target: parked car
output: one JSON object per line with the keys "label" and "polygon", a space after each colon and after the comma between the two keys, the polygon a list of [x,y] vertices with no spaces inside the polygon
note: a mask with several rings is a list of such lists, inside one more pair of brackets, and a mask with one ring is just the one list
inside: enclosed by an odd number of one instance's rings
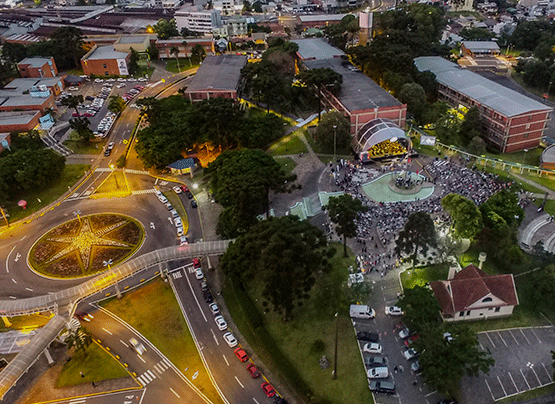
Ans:
{"label": "parked car", "polygon": [[176,194],[178,194],[182,193],[182,189],[178,186],[174,186],[173,189]]}
{"label": "parked car", "polygon": [[404,359],[410,360],[416,358],[419,354],[414,348],[410,348],[404,351],[403,352],[403,356],[406,358]]}
{"label": "parked car", "polygon": [[209,306],[209,308],[213,315],[216,315],[220,313],[219,307],[218,307],[216,303],[210,303]]}
{"label": "parked car", "polygon": [[227,344],[232,348],[236,347],[238,345],[238,341],[237,340],[231,332],[228,332],[222,335]]}
{"label": "parked car", "polygon": [[399,316],[404,314],[401,308],[396,306],[386,306],[385,309],[385,313],[386,315]]}
{"label": "parked car", "polygon": [[191,192],[187,192],[186,194],[188,199],[192,199],[193,198],[193,194]]}
{"label": "parked car", "polygon": [[362,341],[375,342],[375,343],[379,342],[379,335],[376,333],[374,333],[363,331],[356,333],[356,338]]}
{"label": "parked car", "polygon": [[227,323],[223,317],[222,315],[215,317],[214,320],[219,330],[222,331],[226,330],[228,326],[227,327]]}
{"label": "parked car", "polygon": [[367,370],[367,377],[370,379],[376,379],[387,378],[389,375],[388,368],[386,367],[374,367]]}
{"label": "parked car", "polygon": [[265,382],[261,384],[261,388],[267,396],[269,398],[274,397],[276,394],[275,390],[271,384],[267,382]]}
{"label": "parked car", "polygon": [[181,190],[184,192],[189,192],[189,187],[186,185],[181,185]]}
{"label": "parked car", "polygon": [[197,268],[195,271],[195,275],[196,279],[198,279],[199,280],[204,278],[204,276],[202,270],[203,269]]}
{"label": "parked car", "polygon": [[252,378],[258,378],[260,375],[260,373],[255,364],[251,363],[247,365],[247,369],[250,374]]}
{"label": "parked car", "polygon": [[421,370],[421,368],[418,360],[417,360],[413,362],[410,367],[412,372],[416,373],[419,373]]}
{"label": "parked car", "polygon": [[400,329],[398,336],[402,339],[409,338],[407,337],[411,334],[410,330],[406,327],[401,330]]}
{"label": "parked car", "polygon": [[383,348],[382,347],[379,343],[365,343],[363,347],[363,352],[375,354],[379,354],[382,353]]}
{"label": "parked car", "polygon": [[193,261],[193,267],[196,268],[201,268],[201,263],[199,258],[193,258],[192,263]]}
{"label": "parked car", "polygon": [[185,236],[183,227],[177,227],[176,230],[177,228],[177,233],[178,237]]}
{"label": "parked car", "polygon": [[132,338],[129,340],[130,346],[137,354],[142,355],[146,350],[143,344],[140,342],[135,338]]}
{"label": "parked car", "polygon": [[96,83],[101,83],[105,80],[98,78],[93,81]]}
{"label": "parked car", "polygon": [[203,291],[203,296],[206,303],[212,303],[213,301],[213,297],[210,291],[208,290],[204,292]]}
{"label": "parked car", "polygon": [[410,348],[413,343],[418,340],[419,336],[418,334],[414,334],[414,335],[409,336],[409,338],[408,338],[404,341],[404,345],[408,348]]}
{"label": "parked car", "polygon": [[395,385],[393,382],[389,381],[377,381],[374,380],[370,381],[369,386],[370,390],[379,393],[388,394],[393,395],[391,394],[395,394]]}
{"label": "parked car", "polygon": [[380,367],[387,366],[387,360],[385,357],[379,356],[364,356],[364,362],[365,366],[370,367]]}
{"label": "parked car", "polygon": [[248,361],[249,357],[246,352],[242,347],[241,347],[234,349],[234,352],[237,358],[242,362]]}
{"label": "parked car", "polygon": [[197,206],[198,206],[196,201],[194,200],[192,200],[191,203],[191,207],[193,208],[197,208]]}
{"label": "parked car", "polygon": [[188,239],[186,236],[181,236],[180,239],[180,246],[188,245],[189,244]]}

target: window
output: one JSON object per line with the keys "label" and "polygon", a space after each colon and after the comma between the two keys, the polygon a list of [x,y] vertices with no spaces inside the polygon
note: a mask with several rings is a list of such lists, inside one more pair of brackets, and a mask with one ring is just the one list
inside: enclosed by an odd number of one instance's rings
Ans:
{"label": "window", "polygon": [[496,307],[495,310],[496,314],[497,313],[500,311],[500,307]]}
{"label": "window", "polygon": [[468,316],[469,316],[471,312],[469,309],[466,314]]}
{"label": "window", "polygon": [[460,317],[464,317],[464,312],[460,312],[459,315]]}
{"label": "window", "polygon": [[492,298],[491,297],[487,297],[482,300],[483,303],[492,302]]}
{"label": "window", "polygon": [[104,76],[106,76],[110,75],[109,74],[108,70],[107,72],[106,70],[104,74],[106,75]]}
{"label": "window", "polygon": [[103,68],[106,69],[107,68],[107,64],[103,64]]}

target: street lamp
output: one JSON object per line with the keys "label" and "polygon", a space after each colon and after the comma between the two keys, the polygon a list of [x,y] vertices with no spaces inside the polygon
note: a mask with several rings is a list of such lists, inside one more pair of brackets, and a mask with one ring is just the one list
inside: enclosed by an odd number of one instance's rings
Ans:
{"label": "street lamp", "polygon": [[[112,270],[111,269],[111,265],[113,264],[113,259],[108,259],[110,260],[103,260],[103,265],[104,267],[108,267],[108,271]],[[119,287],[117,279],[117,274],[116,277],[116,281],[114,287],[115,285],[116,295],[119,300],[122,296]]]}
{"label": "street lamp", "polygon": [[112,163],[110,166],[110,167],[114,176],[115,181],[116,185],[116,188],[120,188],[119,187],[117,179],[117,176],[115,174],[115,167]]}
{"label": "street lamp", "polygon": [[73,211],[73,215],[78,218],[79,222],[80,223],[81,223],[80,214],[83,213],[79,210],[75,211]]}
{"label": "street lamp", "polygon": [[337,360],[338,352],[337,354],[338,348],[338,313],[335,313],[335,338],[334,359],[334,369],[332,374],[332,378],[333,380],[337,379]]}
{"label": "street lamp", "polygon": [[334,147],[333,162],[337,161],[336,160],[336,133],[337,125],[333,125],[334,133]]}
{"label": "street lamp", "polygon": [[526,159],[526,155],[529,150],[527,149],[522,150],[524,151],[523,157],[522,164],[525,164]]}

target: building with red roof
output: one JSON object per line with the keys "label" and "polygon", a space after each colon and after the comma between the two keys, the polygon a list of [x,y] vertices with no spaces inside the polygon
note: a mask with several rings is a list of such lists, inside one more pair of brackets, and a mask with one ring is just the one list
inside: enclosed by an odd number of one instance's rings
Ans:
{"label": "building with red roof", "polygon": [[454,275],[450,280],[430,282],[430,286],[441,307],[441,315],[445,321],[462,321],[506,317],[511,315],[515,306],[519,304],[513,274],[491,275],[487,274],[473,265],[469,265]]}

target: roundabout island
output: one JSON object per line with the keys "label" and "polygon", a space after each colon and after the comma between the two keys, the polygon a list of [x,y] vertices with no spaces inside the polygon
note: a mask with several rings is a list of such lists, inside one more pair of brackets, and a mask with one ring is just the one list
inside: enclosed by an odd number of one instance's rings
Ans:
{"label": "roundabout island", "polygon": [[97,274],[127,259],[141,246],[145,234],[143,226],[136,220],[128,216],[111,213],[104,214],[94,214],[81,217],[65,222],[53,228],[37,240],[29,251],[28,259],[29,267],[41,276],[59,279],[72,279],[86,277]]}

